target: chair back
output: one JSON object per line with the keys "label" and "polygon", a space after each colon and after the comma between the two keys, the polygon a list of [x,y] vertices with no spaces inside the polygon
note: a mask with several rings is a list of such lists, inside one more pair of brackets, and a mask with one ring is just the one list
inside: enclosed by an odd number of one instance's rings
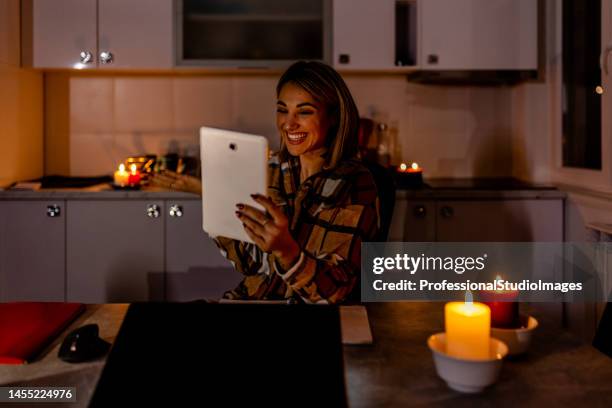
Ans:
{"label": "chair back", "polygon": [[375,238],[374,242],[385,242],[387,241],[395,203],[396,193],[396,183],[392,171],[385,167],[377,163],[365,160],[363,162],[365,167],[369,170],[373,177],[377,188],[380,208],[380,228]]}

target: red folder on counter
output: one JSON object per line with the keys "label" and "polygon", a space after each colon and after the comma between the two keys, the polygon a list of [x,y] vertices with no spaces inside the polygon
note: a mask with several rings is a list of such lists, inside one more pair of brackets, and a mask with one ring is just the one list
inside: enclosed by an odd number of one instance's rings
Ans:
{"label": "red folder on counter", "polygon": [[15,303],[0,303],[0,364],[23,364],[32,359],[46,346],[71,322],[84,310],[85,306],[79,303],[22,302]]}

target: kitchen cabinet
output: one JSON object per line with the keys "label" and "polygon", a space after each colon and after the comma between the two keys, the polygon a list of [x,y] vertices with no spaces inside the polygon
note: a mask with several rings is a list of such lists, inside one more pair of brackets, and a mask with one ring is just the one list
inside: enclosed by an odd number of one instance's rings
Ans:
{"label": "kitchen cabinet", "polygon": [[201,201],[197,199],[145,198],[109,199],[108,194],[105,199],[76,199],[72,197],[54,201],[17,199],[0,201],[0,301],[18,300],[63,301],[94,303],[146,301],[185,301],[207,298],[219,298],[226,291],[236,286],[242,277],[222,255],[216,245],[202,229]]}
{"label": "kitchen cabinet", "polygon": [[563,199],[555,199],[426,199],[411,198],[398,201],[394,217],[391,239],[410,242],[563,242]]}
{"label": "kitchen cabinet", "polygon": [[0,65],[6,65],[14,67],[20,67],[20,61],[20,0],[0,0],[0,27],[3,27],[0,31]]}
{"label": "kitchen cabinet", "polygon": [[186,301],[205,298],[216,299],[221,297],[224,292],[235,287],[241,279],[242,275],[236,271],[227,259],[222,256],[218,248],[202,228],[202,212],[200,200],[167,200],[165,213],[166,221],[166,266],[165,299],[169,301]]}
{"label": "kitchen cabinet", "polygon": [[46,201],[42,200],[25,200],[21,201],[0,201],[0,301],[65,301],[65,278],[64,274],[65,254],[65,202],[61,200]]}
{"label": "kitchen cabinet", "polygon": [[286,2],[263,0],[236,0],[229,2],[204,2],[196,0],[178,0],[177,5],[177,46],[178,66],[208,66],[262,68],[283,67],[297,60],[328,60],[330,51],[331,11],[331,0],[294,0]]}
{"label": "kitchen cabinet", "polygon": [[333,64],[336,69],[351,70],[409,71],[420,70],[536,70],[538,66],[538,0],[382,0],[374,2],[366,0],[333,0]]}
{"label": "kitchen cabinet", "polygon": [[602,26],[601,39],[602,53],[600,57],[600,62],[602,71],[601,75],[602,87],[606,91],[602,93],[601,110],[601,129],[603,164],[603,169],[608,175],[608,185],[612,185],[612,164],[610,152],[612,148],[612,117],[608,113],[612,111],[612,92],[608,92],[612,87],[612,67],[611,63],[612,47],[612,2],[608,1],[601,1],[602,11]]}
{"label": "kitchen cabinet", "polygon": [[562,200],[506,199],[508,200],[441,200],[436,203],[436,241],[449,242],[563,242],[563,217]]}
{"label": "kitchen cabinet", "polygon": [[538,0],[419,0],[417,5],[420,31],[419,32],[419,65],[421,69],[437,70],[537,70],[538,54]]}
{"label": "kitchen cabinet", "polygon": [[113,69],[135,68],[146,69],[171,68],[174,60],[173,9],[173,2],[166,0],[39,0],[33,0],[32,16],[33,66],[38,68]]}
{"label": "kitchen cabinet", "polygon": [[395,68],[395,0],[333,0],[333,66],[338,69],[371,70]]}
{"label": "kitchen cabinet", "polygon": [[33,0],[32,13],[32,28],[33,66],[41,68],[78,68],[83,69],[96,67],[97,43],[97,0]]}
{"label": "kitchen cabinet", "polygon": [[398,198],[395,205],[388,240],[390,242],[434,242],[436,239],[435,223],[436,213],[436,202],[432,200],[408,200],[404,198]]}
{"label": "kitchen cabinet", "polygon": [[160,200],[125,200],[117,201],[95,200],[69,200],[67,204],[66,251],[67,300],[90,303],[127,302],[158,300],[163,300],[164,264],[164,202]]}

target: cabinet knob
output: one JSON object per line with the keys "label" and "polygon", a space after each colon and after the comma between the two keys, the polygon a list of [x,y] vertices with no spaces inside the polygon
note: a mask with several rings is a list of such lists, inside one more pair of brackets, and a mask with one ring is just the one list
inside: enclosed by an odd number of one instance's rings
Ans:
{"label": "cabinet knob", "polygon": [[350,55],[348,54],[340,54],[339,57],[339,63],[342,64],[349,64],[350,62]]}
{"label": "cabinet knob", "polygon": [[59,217],[61,214],[61,210],[59,206],[57,205],[48,205],[46,211],[48,217]]}
{"label": "cabinet knob", "polygon": [[102,51],[100,54],[100,59],[103,65],[104,64],[109,64],[113,62],[114,57],[112,53],[108,51]]}
{"label": "cabinet knob", "polygon": [[183,215],[183,210],[182,206],[176,204],[172,204],[169,209],[169,215],[172,217],[182,217]]}
{"label": "cabinet knob", "polygon": [[444,218],[450,218],[454,215],[454,211],[452,207],[448,206],[443,206],[440,210],[440,215]]}
{"label": "cabinet knob", "polygon": [[416,205],[418,206],[414,206],[413,213],[416,218],[425,218],[427,213],[426,208],[424,205]]}
{"label": "cabinet knob", "polygon": [[151,204],[147,206],[146,213],[148,217],[153,218],[158,218],[160,215],[160,208],[158,205],[154,204]]}
{"label": "cabinet knob", "polygon": [[434,54],[429,54],[427,57],[427,63],[430,64],[438,64],[439,60],[439,59],[438,55]]}
{"label": "cabinet knob", "polygon": [[91,52],[87,51],[81,51],[80,54],[80,62],[84,64],[89,64],[93,62],[93,55]]}

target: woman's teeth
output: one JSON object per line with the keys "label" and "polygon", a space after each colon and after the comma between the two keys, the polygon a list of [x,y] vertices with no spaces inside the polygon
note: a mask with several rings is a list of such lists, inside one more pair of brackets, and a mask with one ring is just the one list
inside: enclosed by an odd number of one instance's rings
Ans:
{"label": "woman's teeth", "polygon": [[302,142],[306,139],[307,135],[307,133],[287,133],[288,142],[292,144],[298,144]]}

